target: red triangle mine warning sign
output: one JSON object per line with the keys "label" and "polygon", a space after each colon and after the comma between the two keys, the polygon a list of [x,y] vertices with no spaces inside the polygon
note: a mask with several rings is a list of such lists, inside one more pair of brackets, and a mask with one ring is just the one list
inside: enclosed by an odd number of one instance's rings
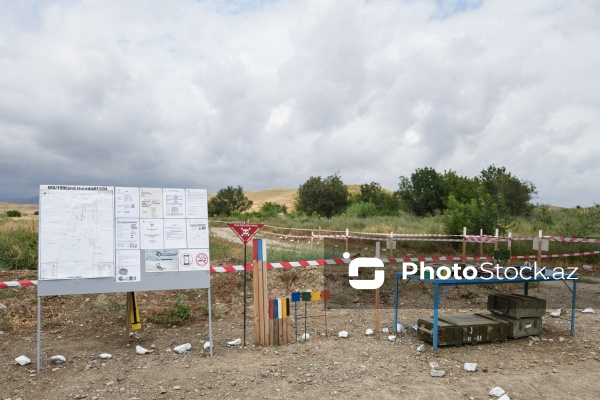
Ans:
{"label": "red triangle mine warning sign", "polygon": [[252,238],[265,224],[248,224],[228,223],[227,225],[234,231],[244,244],[247,244]]}

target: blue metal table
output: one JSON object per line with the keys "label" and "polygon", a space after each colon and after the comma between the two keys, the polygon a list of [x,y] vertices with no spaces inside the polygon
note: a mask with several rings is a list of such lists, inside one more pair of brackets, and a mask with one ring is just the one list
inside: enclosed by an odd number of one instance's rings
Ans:
{"label": "blue metal table", "polygon": [[[411,280],[415,279],[433,284],[434,291],[433,308],[433,348],[436,352],[438,348],[438,327],[439,305],[449,290],[454,286],[467,285],[490,285],[501,284],[524,283],[524,294],[528,296],[529,283],[536,282],[562,281],[572,293],[572,306],[570,334],[574,336],[575,318],[576,298],[577,276],[573,274],[569,275],[566,273],[561,277],[555,277],[552,269],[546,269],[542,275],[527,277],[518,276],[512,279],[508,279],[504,277],[493,276],[487,280],[482,277],[478,277],[473,279],[462,279],[450,278],[446,279],[421,277],[419,274],[411,274],[404,277],[402,272],[397,272],[395,276],[395,293],[394,332],[397,333],[398,319],[398,298],[401,292]],[[421,329],[415,325],[400,321],[404,324],[411,326],[416,329]],[[399,287],[399,281],[403,279],[406,281]],[[440,287],[445,288],[440,297]],[[572,281],[572,289],[567,282],[567,281]]]}

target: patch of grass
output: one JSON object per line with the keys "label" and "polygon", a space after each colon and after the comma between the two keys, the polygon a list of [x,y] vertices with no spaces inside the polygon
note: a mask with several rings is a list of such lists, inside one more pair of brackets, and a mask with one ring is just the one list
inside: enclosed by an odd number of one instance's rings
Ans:
{"label": "patch of grass", "polygon": [[172,307],[166,313],[150,316],[149,319],[152,322],[165,325],[180,325],[189,321],[192,315],[189,307],[183,303],[183,298],[177,297]]}
{"label": "patch of grass", "polygon": [[8,299],[19,295],[19,291],[18,288],[12,287],[8,287],[10,288],[4,288],[0,289],[0,300]]}
{"label": "patch of grass", "polygon": [[13,326],[11,318],[8,316],[6,316],[0,320],[0,330],[4,331],[8,331],[12,330]]}

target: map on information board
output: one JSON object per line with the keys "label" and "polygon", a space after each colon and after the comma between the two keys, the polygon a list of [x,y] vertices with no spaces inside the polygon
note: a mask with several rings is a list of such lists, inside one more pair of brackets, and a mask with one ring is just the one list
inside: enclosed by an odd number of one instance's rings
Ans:
{"label": "map on information board", "polygon": [[91,278],[115,277],[114,257],[115,250],[114,217],[114,186],[78,186],[46,185],[40,187],[40,204],[39,241],[40,250],[39,280]]}

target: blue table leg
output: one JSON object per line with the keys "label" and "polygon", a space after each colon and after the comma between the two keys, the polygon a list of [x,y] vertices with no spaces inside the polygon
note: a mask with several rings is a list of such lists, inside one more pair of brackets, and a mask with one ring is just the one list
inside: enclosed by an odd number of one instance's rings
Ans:
{"label": "blue table leg", "polygon": [[398,298],[399,294],[398,289],[399,289],[398,284],[398,277],[396,274],[395,279],[395,293],[394,322],[394,333],[397,333],[398,309]]}
{"label": "blue table leg", "polygon": [[573,280],[572,301],[572,311],[571,322],[571,326],[570,335],[574,335],[575,326],[575,322],[576,302],[576,293],[577,279]]}
{"label": "blue table leg", "polygon": [[527,280],[524,284],[524,295],[528,295],[528,289],[529,283]]}
{"label": "blue table leg", "polygon": [[433,349],[435,353],[438,348],[438,322],[439,300],[439,285],[436,283],[434,283],[434,301],[433,308],[434,306],[433,313]]}

